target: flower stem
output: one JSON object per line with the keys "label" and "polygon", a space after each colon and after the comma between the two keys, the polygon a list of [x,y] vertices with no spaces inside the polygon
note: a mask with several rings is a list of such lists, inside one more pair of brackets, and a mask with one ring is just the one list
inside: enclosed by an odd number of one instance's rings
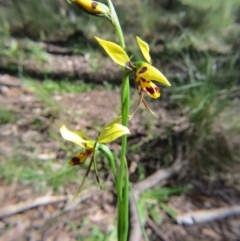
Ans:
{"label": "flower stem", "polygon": [[[129,181],[128,168],[126,159],[127,147],[127,135],[122,136],[122,143],[120,161],[120,167],[118,179],[118,210],[118,241],[126,241],[128,236],[129,226]],[[129,74],[125,68],[122,83],[121,100],[121,104],[122,124],[127,127],[128,126],[129,110],[130,95],[129,84]],[[123,33],[114,7],[111,0],[107,0],[108,4],[110,10],[112,23],[114,27],[119,40],[120,45],[125,51],[125,43]]]}
{"label": "flower stem", "polygon": [[124,39],[123,34],[120,23],[119,24],[119,20],[114,7],[111,0],[107,0],[108,4],[111,14],[111,19],[112,23],[115,28],[116,33],[118,37],[120,44],[120,45],[125,51],[125,43]]}
{"label": "flower stem", "polygon": [[114,157],[112,153],[106,145],[98,144],[98,150],[106,156],[110,164],[113,174],[116,187],[118,190],[118,184],[117,173],[116,168],[115,161]]}
{"label": "flower stem", "polygon": [[[121,230],[119,230],[119,240],[124,241],[126,241],[128,236],[129,226],[128,218],[129,218],[129,185],[129,179],[128,172],[128,168],[126,159],[127,147],[127,135],[122,136],[122,145],[120,161],[119,185],[121,200],[119,213],[120,215],[119,220],[121,228]],[[128,75],[124,74],[122,86],[121,100],[122,106],[122,123],[124,126],[128,126],[129,104],[129,80]]]}

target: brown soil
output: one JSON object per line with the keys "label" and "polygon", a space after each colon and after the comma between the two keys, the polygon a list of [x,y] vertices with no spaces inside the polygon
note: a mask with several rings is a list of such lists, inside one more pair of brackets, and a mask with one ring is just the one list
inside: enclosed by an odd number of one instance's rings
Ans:
{"label": "brown soil", "polygon": [[[100,126],[119,115],[119,89],[114,91],[106,90],[101,87],[88,93],[55,95],[52,97],[53,103],[48,105],[36,97],[34,90],[21,87],[20,79],[7,75],[2,75],[0,78],[2,82],[11,83],[11,86],[1,85],[0,104],[4,108],[15,112],[15,120],[11,123],[0,124],[0,155],[1,161],[5,162],[12,157],[17,145],[18,154],[30,158],[37,158],[45,161],[56,158],[60,164],[66,161],[64,153],[56,139],[49,136],[49,131],[58,134],[60,125],[64,123],[75,129],[87,129],[90,136],[95,136],[96,131],[95,127]],[[104,191],[99,190],[93,181],[87,182],[80,198],[75,202],[70,198],[66,198],[66,200],[39,206],[28,209],[19,213],[0,218],[0,240],[6,241],[23,240],[89,240],[88,235],[93,233],[97,225],[102,232],[110,232],[115,227],[115,196],[111,176],[99,174],[106,184]],[[136,182],[138,178],[136,167],[141,161],[148,170],[148,176],[158,167],[162,167],[158,157],[150,160],[143,151],[154,146],[158,149],[159,144],[167,141],[169,127],[175,136],[185,131],[189,125],[184,109],[175,111],[166,111],[167,103],[164,98],[160,101],[150,103],[151,107],[159,113],[159,117],[152,117],[144,108],[140,108],[135,117],[130,123],[131,135],[129,139],[130,145],[142,142],[142,153],[129,153],[128,159],[131,170],[131,181]],[[166,185],[171,186],[180,183],[191,183],[194,188],[185,195],[173,195],[167,202],[168,206],[180,213],[185,211],[225,207],[239,203],[240,189],[231,184],[214,181],[206,181],[206,178],[186,177],[186,171],[182,170],[177,177],[167,180]],[[231,241],[240,240],[240,216],[231,217],[218,221],[190,226],[182,226],[178,224],[159,208],[159,215],[163,218],[158,228],[168,241],[187,241],[208,240],[218,241],[222,240]],[[2,178],[0,178],[1,186],[0,191],[1,209],[6,208],[10,205],[14,205],[34,199],[40,196],[52,196],[52,193],[39,193],[34,189],[34,185],[26,184],[16,181],[12,180],[9,184]],[[78,186],[73,185],[62,187],[62,191],[54,194],[58,196],[73,194]],[[152,240],[162,240],[147,221],[146,229]],[[149,141],[149,127],[152,133],[159,133],[159,140]],[[120,146],[117,142],[111,146],[116,150],[120,150]],[[133,100],[137,100],[137,96],[133,94]],[[149,119],[153,125],[148,127]],[[104,240],[97,236],[95,240]],[[41,125],[34,125],[37,121]]]}

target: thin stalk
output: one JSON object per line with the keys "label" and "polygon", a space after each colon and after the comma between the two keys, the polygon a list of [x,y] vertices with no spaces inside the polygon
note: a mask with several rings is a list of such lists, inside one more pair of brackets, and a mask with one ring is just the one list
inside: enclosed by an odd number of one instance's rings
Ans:
{"label": "thin stalk", "polygon": [[[122,83],[121,102],[122,122],[123,125],[127,127],[128,126],[129,106],[129,101],[130,97],[129,96],[129,78],[127,73],[124,69],[124,74]],[[114,7],[111,0],[107,0],[110,10],[112,18],[112,22],[115,28],[115,30],[119,39],[120,45],[124,50],[125,48],[125,43],[122,30]],[[124,177],[124,163],[125,163],[124,159],[126,155],[127,145],[127,135],[122,136],[122,146],[121,153],[119,182],[120,190],[120,197],[122,200],[123,181],[124,183],[123,175]]]}
{"label": "thin stalk", "polygon": [[114,7],[111,0],[107,0],[108,5],[111,13],[111,19],[112,23],[115,28],[116,33],[118,37],[120,44],[120,45],[125,51],[125,43],[124,39],[123,34],[120,23],[119,24],[119,20]]}
{"label": "thin stalk", "polygon": [[[125,170],[128,169],[128,168],[126,160],[127,144],[127,135],[122,136],[122,145],[120,161],[119,182],[119,186],[120,194],[118,206],[118,226],[119,230],[118,235],[118,240],[121,241],[126,241],[128,236],[129,226],[128,218],[129,216],[129,210],[128,206],[129,200],[129,195],[128,191],[129,187],[129,179],[128,172]],[[128,75],[124,74],[123,80],[121,97],[122,109],[122,124],[126,126],[128,126],[129,104],[129,80]]]}
{"label": "thin stalk", "polygon": [[106,145],[98,144],[98,150],[106,156],[109,162],[113,173],[115,185],[116,185],[118,191],[118,184],[117,173],[116,168],[115,161],[114,157],[112,153]]}
{"label": "thin stalk", "polygon": [[[122,107],[121,105],[122,119],[122,123],[124,126],[128,126],[129,107],[129,98],[130,100],[129,91],[129,79],[127,74],[127,76],[124,74],[122,86],[121,99]],[[126,152],[127,154],[127,135],[124,135],[122,138],[122,145],[120,161],[120,173],[119,178],[120,182],[121,196],[122,198],[122,192],[124,179],[124,175],[125,171],[124,171]]]}
{"label": "thin stalk", "polygon": [[[107,157],[111,167],[114,177],[115,186],[117,191],[117,195],[118,199],[120,197],[120,193],[119,182],[117,177],[117,173],[116,168],[115,161],[114,157],[112,153],[107,146],[100,144],[98,146],[98,150],[102,153]],[[118,223],[118,230],[122,230],[125,228],[121,226],[124,223],[119,221],[120,219],[121,221],[121,207],[120,209],[121,202],[120,204],[118,200],[118,218],[119,216]],[[118,235],[122,234],[120,233],[122,232],[118,232]],[[120,240],[121,236],[118,240]]]}
{"label": "thin stalk", "polygon": [[122,236],[122,240],[127,240],[128,236],[129,222],[129,181],[128,168],[126,158],[124,158],[125,160],[125,181],[123,197],[123,204],[124,208],[123,213],[124,213],[123,218],[124,216],[122,223],[123,221],[124,226]]}
{"label": "thin stalk", "polygon": [[[119,190],[118,197],[118,240],[121,241],[126,241],[128,236],[129,224],[128,220],[129,204],[129,178],[127,170],[128,168],[126,160],[127,146],[127,135],[122,136],[122,144],[120,160],[120,169],[118,179],[118,186]],[[130,99],[129,80],[129,74],[125,67],[122,84],[121,99],[121,104],[122,124],[127,127],[128,126],[129,106]],[[111,0],[107,0],[110,11],[112,22],[119,40],[120,45],[125,51],[125,43],[123,33],[114,7]]]}

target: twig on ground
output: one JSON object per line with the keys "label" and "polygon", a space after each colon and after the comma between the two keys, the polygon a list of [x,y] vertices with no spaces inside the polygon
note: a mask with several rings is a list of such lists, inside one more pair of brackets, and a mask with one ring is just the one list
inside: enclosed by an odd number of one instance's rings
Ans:
{"label": "twig on ground", "polygon": [[216,220],[225,218],[231,216],[240,214],[240,205],[236,205],[231,207],[221,208],[209,210],[201,210],[193,211],[191,212],[178,215],[176,218],[177,223],[183,225],[190,225],[202,223],[206,222],[210,222]]}
{"label": "twig on ground", "polygon": [[99,187],[90,187],[87,189],[82,191],[80,196],[79,194],[73,201],[73,196],[70,194],[67,202],[63,210],[65,211],[63,212],[68,212],[77,208],[81,202],[82,202],[90,198],[94,195],[102,194],[101,193],[101,191]]}
{"label": "twig on ground", "polygon": [[137,201],[134,196],[134,192],[132,191],[130,194],[130,214],[131,212],[130,219],[131,228],[130,232],[129,241],[140,241],[142,236],[141,225],[141,224],[137,208]]}
{"label": "twig on ground", "polygon": [[11,83],[1,80],[0,81],[0,86],[13,87],[17,88],[21,88],[22,87],[22,83]]}
{"label": "twig on ground", "polygon": [[182,162],[182,149],[179,145],[178,150],[177,158],[176,160],[172,166],[168,168],[159,170],[147,178],[133,185],[132,192],[132,197],[130,198],[131,224],[131,228],[129,237],[129,241],[140,241],[141,239],[141,225],[140,223],[138,214],[136,204],[141,194],[142,193],[146,190],[160,183],[169,178],[174,174],[181,170],[182,168],[186,163]]}
{"label": "twig on ground", "polygon": [[[67,201],[63,211],[66,212],[70,211],[78,206],[79,203],[91,197],[91,196],[99,193],[99,188],[93,188],[85,192],[84,191],[80,197],[80,194],[74,202],[73,199],[73,195],[69,194],[70,195],[54,196],[49,196],[39,197],[35,199],[28,200],[28,201],[13,205],[4,206],[0,208],[0,218],[1,218],[19,213],[36,207],[62,201]],[[59,216],[59,213],[55,214]]]}
{"label": "twig on ground", "polygon": [[45,205],[57,202],[66,201],[68,198],[69,197],[65,195],[63,196],[46,196],[37,198],[33,200],[29,200],[25,202],[20,203],[15,205],[11,205],[5,206],[0,208],[0,218],[1,218],[15,214],[38,206]]}
{"label": "twig on ground", "polygon": [[147,219],[147,223],[154,231],[158,236],[160,239],[160,240],[164,241],[168,241],[169,240],[165,237],[164,236],[161,231],[158,227],[153,221],[153,220],[148,217]]}

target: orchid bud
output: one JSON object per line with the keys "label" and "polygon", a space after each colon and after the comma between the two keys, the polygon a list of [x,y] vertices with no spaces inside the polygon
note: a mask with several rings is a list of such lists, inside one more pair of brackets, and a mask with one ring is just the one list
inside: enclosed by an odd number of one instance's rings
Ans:
{"label": "orchid bud", "polygon": [[68,0],[68,2],[78,8],[79,8],[89,14],[96,16],[106,16],[109,12],[109,8],[105,5],[99,2],[88,0]]}

